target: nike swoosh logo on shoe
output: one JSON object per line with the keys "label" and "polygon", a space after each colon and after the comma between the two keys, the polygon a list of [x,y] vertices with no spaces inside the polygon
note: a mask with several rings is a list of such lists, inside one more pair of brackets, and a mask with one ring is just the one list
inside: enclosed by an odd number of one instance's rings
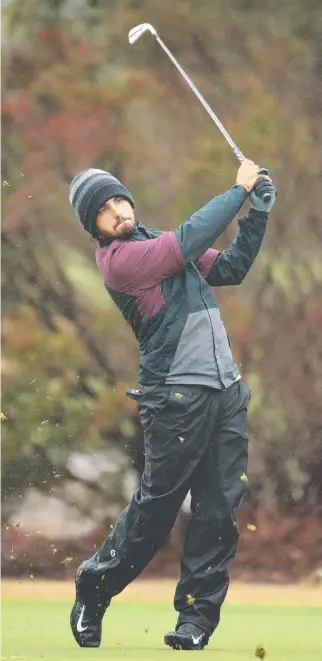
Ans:
{"label": "nike swoosh logo on shoe", "polygon": [[194,645],[197,645],[201,640],[203,636],[203,634],[202,634],[198,637],[196,637],[192,636],[192,640]]}
{"label": "nike swoosh logo on shoe", "polygon": [[78,620],[77,623],[77,627],[76,627],[78,632],[80,633],[84,631],[88,628],[88,626],[84,627],[82,627],[82,621],[85,609],[85,606],[83,606]]}

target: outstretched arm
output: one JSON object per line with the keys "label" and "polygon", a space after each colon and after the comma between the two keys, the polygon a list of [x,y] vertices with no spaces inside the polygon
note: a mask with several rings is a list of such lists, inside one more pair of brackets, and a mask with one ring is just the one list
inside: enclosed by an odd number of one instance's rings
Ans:
{"label": "outstretched arm", "polygon": [[121,291],[131,292],[149,288],[177,272],[185,270],[186,264],[198,259],[214,242],[222,233],[238,212],[258,178],[258,166],[249,161],[245,161],[239,169],[237,177],[237,184],[225,193],[214,198],[187,221],[179,226],[174,232],[165,232],[157,238],[143,241],[135,241],[113,242],[112,247],[98,249],[96,256],[98,265],[103,275],[105,283]]}
{"label": "outstretched arm", "polygon": [[[276,188],[269,182],[267,181],[265,191],[271,193],[271,201],[265,205],[260,197],[255,192],[264,193],[255,187],[255,191],[251,195],[252,205],[247,216],[239,219],[239,230],[236,237],[233,241],[229,248],[221,252],[211,249],[207,250],[201,258],[196,261],[196,266],[211,286],[219,286],[240,284],[243,280],[253,264],[261,246],[266,230],[269,211],[271,209],[276,198]],[[258,186],[264,187],[260,183]]]}
{"label": "outstretched arm", "polygon": [[247,196],[247,191],[241,186],[235,186],[224,194],[217,196],[174,231],[164,232],[158,238],[141,241],[114,241],[111,246],[98,249],[96,256],[97,264],[104,278],[105,283],[118,290],[130,292],[151,287],[168,277],[178,272],[185,270],[187,264],[201,256],[210,245],[218,238],[240,209]]}
{"label": "outstretched arm", "polygon": [[250,209],[248,216],[244,217],[239,220],[239,230],[236,237],[231,244],[229,248],[221,252],[210,249],[195,263],[198,269],[207,281],[209,285],[213,286],[236,285],[242,282],[252,265],[257,255],[263,240],[267,225],[268,213],[255,211]]}

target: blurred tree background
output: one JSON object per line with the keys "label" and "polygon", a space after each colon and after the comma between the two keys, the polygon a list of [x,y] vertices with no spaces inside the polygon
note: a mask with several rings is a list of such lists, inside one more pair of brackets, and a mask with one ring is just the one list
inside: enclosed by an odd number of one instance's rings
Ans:
{"label": "blurred tree background", "polygon": [[[2,248],[3,430],[2,475],[5,573],[65,571],[68,562],[95,547],[131,495],[143,465],[142,435],[134,404],[125,395],[125,386],[135,386],[138,357],[136,340],[109,298],[94,263],[95,244],[82,229],[68,202],[68,186],[75,173],[89,166],[106,169],[119,177],[134,194],[138,216],[150,226],[166,229],[175,227],[209,199],[234,183],[237,166],[224,140],[158,45],[148,36],[132,48],[126,40],[129,29],[140,22],[152,22],[247,155],[270,170],[279,192],[261,254],[242,287],[216,291],[239,366],[253,393],[249,416],[250,454],[248,493],[240,514],[242,537],[235,571],[257,570],[265,578],[279,571],[295,576],[318,567],[322,553],[322,310],[321,299],[322,277],[322,183],[322,12],[319,0],[257,3],[253,0],[162,0],[29,0],[8,0],[3,9],[2,199],[3,203]],[[168,567],[184,531],[179,524],[163,553]],[[217,246],[228,246],[237,228],[231,226]],[[251,520],[256,530],[246,529]]]}

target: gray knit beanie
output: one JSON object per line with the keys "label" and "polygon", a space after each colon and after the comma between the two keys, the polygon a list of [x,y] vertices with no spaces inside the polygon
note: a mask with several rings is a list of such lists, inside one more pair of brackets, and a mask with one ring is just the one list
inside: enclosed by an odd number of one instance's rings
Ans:
{"label": "gray knit beanie", "polygon": [[81,172],[75,176],[70,185],[69,192],[69,200],[85,229],[93,236],[95,236],[96,224],[96,217],[98,212],[107,201],[112,198],[117,196],[124,197],[134,207],[134,201],[130,193],[121,183],[121,182],[108,172],[97,169],[91,168]]}

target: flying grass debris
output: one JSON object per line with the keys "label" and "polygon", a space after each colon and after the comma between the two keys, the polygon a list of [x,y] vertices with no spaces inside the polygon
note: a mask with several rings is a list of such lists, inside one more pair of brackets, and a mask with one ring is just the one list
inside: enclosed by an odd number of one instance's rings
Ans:
{"label": "flying grass debris", "polygon": [[187,605],[192,606],[193,605],[195,601],[195,597],[193,595],[189,594],[187,594],[186,597],[186,603]]}
{"label": "flying grass debris", "polygon": [[262,646],[261,644],[256,646],[254,654],[255,656],[256,657],[260,659],[264,659],[267,653],[263,645]]}
{"label": "flying grass debris", "polygon": [[247,524],[247,529],[251,531],[256,531],[257,529],[256,525],[252,524]]}
{"label": "flying grass debris", "polygon": [[249,482],[248,481],[248,478],[246,474],[244,473],[243,473],[240,478],[241,481],[245,483]]}

